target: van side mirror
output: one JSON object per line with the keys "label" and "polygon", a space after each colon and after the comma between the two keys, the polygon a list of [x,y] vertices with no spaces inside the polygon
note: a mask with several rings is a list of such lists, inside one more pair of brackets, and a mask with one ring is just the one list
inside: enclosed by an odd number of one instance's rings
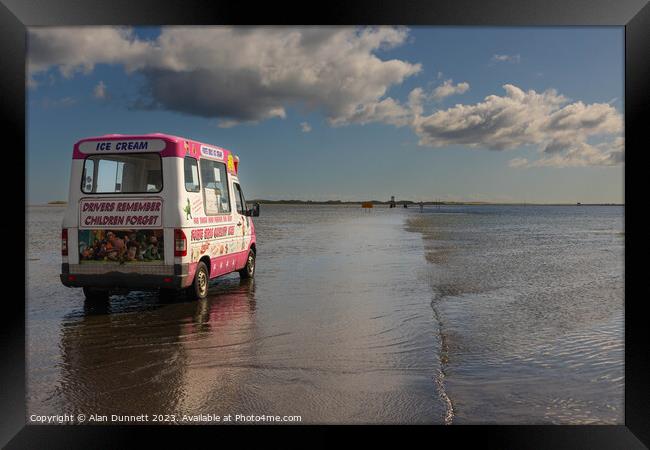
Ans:
{"label": "van side mirror", "polygon": [[252,208],[246,210],[245,213],[246,216],[258,217],[259,215],[259,211],[260,207],[259,203],[254,203]]}

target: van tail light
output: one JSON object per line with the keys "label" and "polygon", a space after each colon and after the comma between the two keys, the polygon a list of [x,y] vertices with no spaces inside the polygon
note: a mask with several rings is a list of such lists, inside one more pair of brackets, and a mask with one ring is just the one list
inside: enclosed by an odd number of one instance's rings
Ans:
{"label": "van tail light", "polygon": [[68,254],[68,229],[64,228],[62,230],[61,252],[62,256],[67,256]]}
{"label": "van tail light", "polygon": [[187,256],[187,239],[185,233],[180,229],[174,229],[174,256],[178,257]]}

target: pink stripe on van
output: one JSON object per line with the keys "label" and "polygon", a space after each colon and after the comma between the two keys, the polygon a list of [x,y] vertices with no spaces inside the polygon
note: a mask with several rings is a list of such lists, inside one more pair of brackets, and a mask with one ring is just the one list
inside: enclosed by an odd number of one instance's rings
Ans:
{"label": "pink stripe on van", "polygon": [[[220,160],[226,163],[232,152],[221,147],[176,136],[160,133],[132,135],[110,134],[82,139],[73,145],[73,159],[85,159],[89,154],[114,153],[125,151],[135,152],[140,151],[150,151],[158,153],[163,157],[183,157],[187,155],[199,159],[203,156],[213,159]],[[229,166],[229,172],[234,172]],[[142,146],[147,149],[139,150]]]}

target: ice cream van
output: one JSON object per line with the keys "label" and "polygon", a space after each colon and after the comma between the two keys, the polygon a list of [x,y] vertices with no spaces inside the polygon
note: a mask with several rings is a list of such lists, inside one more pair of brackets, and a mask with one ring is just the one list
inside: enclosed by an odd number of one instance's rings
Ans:
{"label": "ice cream van", "polygon": [[190,297],[201,299],[207,297],[209,280],[236,271],[243,278],[252,278],[255,272],[256,238],[252,217],[260,215],[258,203],[248,209],[238,175],[240,159],[227,149],[176,136],[155,133],[139,135],[108,135],[83,139],[74,145],[68,203],[62,226],[62,268],[60,277],[63,284],[69,287],[82,287],[87,300],[99,301],[108,299],[111,292],[134,290],[159,290],[162,295],[173,295],[184,290]]}

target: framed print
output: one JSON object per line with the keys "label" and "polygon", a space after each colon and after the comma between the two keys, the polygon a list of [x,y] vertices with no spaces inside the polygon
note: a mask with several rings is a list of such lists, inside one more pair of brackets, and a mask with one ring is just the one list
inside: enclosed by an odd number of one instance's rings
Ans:
{"label": "framed print", "polygon": [[[403,429],[456,444],[475,437],[495,448],[645,448],[650,441],[647,337],[642,286],[634,270],[643,250],[640,216],[643,118],[649,103],[650,6],[641,0],[582,2],[336,2],[288,14],[277,5],[254,6],[232,2],[25,2],[2,0],[2,115],[9,140],[4,181],[12,210],[25,207],[24,226],[7,214],[7,254],[25,254],[23,272],[8,261],[6,308],[2,443],[8,448],[87,447],[103,441],[119,447],[163,430],[208,436],[239,431],[236,425],[291,434],[357,424],[378,435]],[[25,291],[9,294],[11,288],[24,273]]]}

